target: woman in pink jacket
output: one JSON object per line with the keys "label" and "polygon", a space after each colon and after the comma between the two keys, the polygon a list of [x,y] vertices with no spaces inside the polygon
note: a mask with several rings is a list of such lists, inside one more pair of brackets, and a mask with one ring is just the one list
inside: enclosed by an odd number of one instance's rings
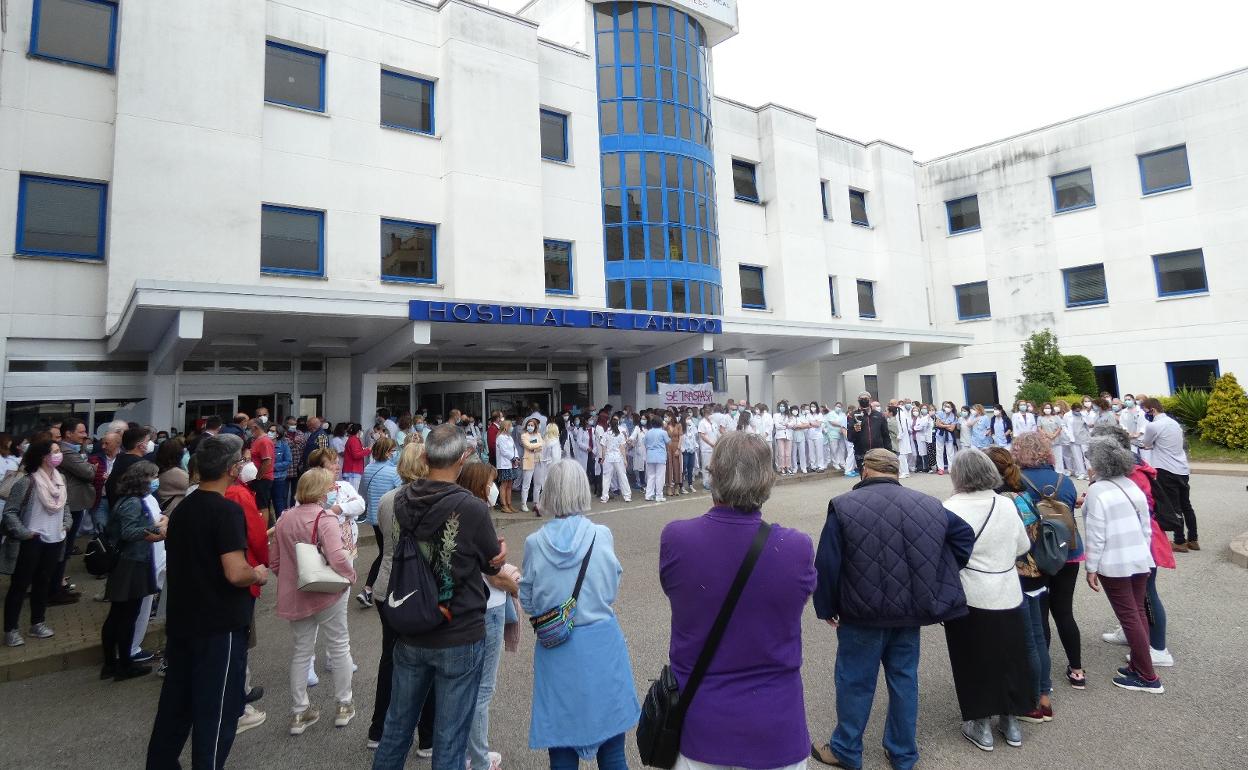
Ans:
{"label": "woman in pink jacket", "polygon": [[[294,650],[290,668],[290,685],[293,702],[290,734],[299,735],[319,719],[319,710],[310,706],[307,693],[307,673],[319,632],[324,633],[331,661],[336,704],[335,727],[345,727],[355,716],[351,688],[352,669],[350,657],[347,615],[347,596],[356,577],[348,544],[344,543],[343,532],[336,515],[329,511],[337,502],[334,474],[323,468],[312,468],[299,479],[296,495],[297,505],[284,513],[277,523],[271,569],[278,577],[277,615],[291,622]],[[338,592],[299,591],[296,544],[318,542],[331,568],[349,581]]]}

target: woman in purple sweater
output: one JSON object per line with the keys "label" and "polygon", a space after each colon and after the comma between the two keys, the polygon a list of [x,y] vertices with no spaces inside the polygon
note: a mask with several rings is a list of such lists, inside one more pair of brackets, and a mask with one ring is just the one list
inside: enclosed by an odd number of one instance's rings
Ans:
{"label": "woman in purple sweater", "polygon": [[[801,616],[816,584],[812,539],[798,531],[775,526],[748,581],[706,675],[691,704],[684,723],[677,770],[714,766],[769,770],[806,765],[810,746],[803,699]],[[661,535],[659,578],[672,607],[670,665],[682,688],[688,679],[729,588],[762,522],[760,507],[768,498],[775,479],[770,449],[757,435],[733,431],[720,438],[710,462],[714,507],[701,518],[669,523]]]}

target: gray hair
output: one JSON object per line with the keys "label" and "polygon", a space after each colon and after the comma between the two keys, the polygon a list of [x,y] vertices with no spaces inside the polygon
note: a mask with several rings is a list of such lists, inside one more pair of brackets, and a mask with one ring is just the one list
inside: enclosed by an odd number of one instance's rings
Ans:
{"label": "gray hair", "polygon": [[462,460],[467,449],[467,441],[465,433],[456,426],[450,423],[445,423],[434,428],[425,438],[425,456],[427,465],[431,469],[443,469],[450,468]]}
{"label": "gray hair", "polygon": [[1130,450],[1132,446],[1129,433],[1124,429],[1116,425],[1102,425],[1094,428],[1090,434],[1095,438],[1104,438],[1111,439],[1120,445],[1122,449]]}
{"label": "gray hair", "polygon": [[560,518],[587,513],[592,506],[592,494],[584,466],[572,459],[564,459],[553,466],[549,471],[539,502],[540,512]]}
{"label": "gray hair", "polygon": [[741,512],[753,512],[759,510],[768,499],[776,478],[770,449],[760,437],[749,432],[737,431],[724,435],[715,445],[709,466],[712,482],[712,498],[716,504],[728,506]]}
{"label": "gray hair", "polygon": [[1003,483],[1001,476],[995,465],[986,453],[976,448],[971,448],[958,452],[950,470],[951,477],[955,492],[966,493],[990,490],[994,490]]}
{"label": "gray hair", "polygon": [[201,481],[213,482],[222,478],[233,465],[240,461],[244,441],[240,437],[230,434],[218,434],[204,439],[200,443],[195,454],[197,468]]}
{"label": "gray hair", "polygon": [[1131,472],[1135,465],[1135,458],[1131,451],[1120,446],[1116,440],[1109,436],[1102,436],[1092,439],[1085,454],[1089,465],[1099,478],[1115,478],[1124,476]]}

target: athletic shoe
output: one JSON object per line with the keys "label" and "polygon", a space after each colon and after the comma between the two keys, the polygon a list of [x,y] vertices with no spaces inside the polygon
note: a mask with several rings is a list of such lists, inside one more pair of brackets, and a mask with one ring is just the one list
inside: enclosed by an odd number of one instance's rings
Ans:
{"label": "athletic shoe", "polygon": [[307,684],[308,688],[319,686],[319,678],[314,669],[310,666],[308,671]]}
{"label": "athletic shoe", "polygon": [[1054,713],[1051,705],[1047,706],[1041,705],[1040,709],[1044,716],[1044,722],[1052,722],[1054,719]]}
{"label": "athletic shoe", "polygon": [[526,502],[521,507],[521,511],[524,512],[529,512],[530,510]]}
{"label": "athletic shoe", "polygon": [[139,653],[131,655],[131,661],[134,663],[145,663],[149,662],[155,658],[155,653],[144,649],[140,649]]}
{"label": "athletic shoe", "polygon": [[496,752],[487,752],[487,758],[489,762],[489,770],[501,770],[502,757],[500,753]]}
{"label": "athletic shoe", "polygon": [[248,730],[259,726],[265,722],[267,717],[266,712],[260,711],[249,704],[244,706],[244,712],[238,721],[236,729],[236,735],[240,734]]}
{"label": "athletic shoe", "polygon": [[302,735],[306,730],[310,726],[318,721],[320,716],[319,711],[314,707],[309,706],[305,711],[293,715],[290,724],[289,731],[291,735]]}
{"label": "athletic shoe", "polygon": [[818,746],[812,744],[811,753],[812,758],[826,765],[843,768],[849,768],[850,766],[843,763],[837,755],[832,750],[829,744],[825,744]]}
{"label": "athletic shoe", "polygon": [[600,497],[600,502],[604,504],[608,503],[608,498],[606,497],[602,497],[601,499]]}
{"label": "athletic shoe", "polygon": [[1125,636],[1123,629],[1119,626],[1113,631],[1101,634],[1101,637],[1104,642],[1110,644],[1124,646],[1128,646],[1128,642]]}
{"label": "athletic shoe", "polygon": [[335,727],[339,728],[347,726],[353,720],[356,715],[356,711],[352,702],[338,703],[336,711],[334,723]]}
{"label": "athletic shoe", "polygon": [[645,501],[649,501],[653,502],[656,501],[654,497],[649,496],[645,496],[644,499]]}
{"label": "athletic shoe", "polygon": [[433,752],[432,748],[418,748],[416,753],[419,758],[427,759],[433,757]]}
{"label": "athletic shoe", "polygon": [[167,673],[168,664],[166,659],[162,658],[160,663],[156,670],[156,675],[161,678],[165,677]]}
{"label": "athletic shoe", "polygon": [[855,478],[859,477],[859,473],[856,471],[850,471],[845,473],[845,478]]}
{"label": "athletic shoe", "polygon": [[1046,721],[1044,711],[1039,706],[1026,714],[1017,716],[1018,720],[1032,724],[1042,724]]}
{"label": "athletic shoe", "polygon": [[963,736],[978,748],[986,752],[994,751],[993,738],[989,718],[969,721],[963,721],[961,731]]}
{"label": "athletic shoe", "polygon": [[[1151,660],[1154,667],[1173,667],[1175,663],[1173,656],[1167,649],[1163,650],[1158,650],[1150,647]],[[1131,657],[1129,653],[1126,656],[1126,662],[1131,663]]]}
{"label": "athletic shoe", "polygon": [[998,728],[1008,745],[1012,747],[1021,747],[1023,743],[1023,737],[1021,728],[1016,717],[1008,715],[1004,715],[999,718]]}
{"label": "athletic shoe", "polygon": [[5,645],[9,647],[18,647],[24,645],[25,643],[23,638],[18,630],[14,629],[5,633]]}
{"label": "athletic shoe", "polygon": [[[333,668],[332,659],[327,658],[325,662],[325,667],[328,672],[332,672]],[[352,668],[352,673],[358,672],[358,665],[352,660],[351,666]]]}
{"label": "athletic shoe", "polygon": [[80,598],[79,594],[71,593],[63,589],[47,597],[47,604],[59,606],[77,603]]}
{"label": "athletic shoe", "polygon": [[660,503],[664,503],[668,501],[667,500],[666,497],[660,497],[655,500],[655,501]]}
{"label": "athletic shoe", "polygon": [[366,743],[366,749],[371,750],[376,750],[379,746],[380,741],[376,739],[369,738]]}
{"label": "athletic shoe", "polygon": [[1145,680],[1136,672],[1129,670],[1125,673],[1120,672],[1120,676],[1114,677],[1112,681],[1115,686],[1128,690],[1156,694],[1164,694],[1164,688],[1159,678],[1150,682]]}
{"label": "athletic shoe", "polygon": [[911,477],[909,473],[904,473],[906,474],[900,474],[899,478],[904,479]]}
{"label": "athletic shoe", "polygon": [[152,673],[152,667],[145,665],[132,665],[125,668],[116,668],[114,675],[114,682],[120,682],[139,677]]}
{"label": "athletic shoe", "polygon": [[258,701],[263,698],[265,692],[263,686],[256,686],[246,693],[244,699],[245,704],[250,704]]}
{"label": "athletic shoe", "polygon": [[1085,690],[1087,686],[1086,674],[1082,676],[1075,676],[1073,672],[1075,670],[1068,665],[1066,672],[1066,678],[1073,689],[1080,690]]}
{"label": "athletic shoe", "polygon": [[374,602],[371,589],[366,588],[355,597],[358,603],[364,608],[370,608],[374,606]]}
{"label": "athletic shoe", "polygon": [[30,636],[40,639],[46,639],[55,635],[53,630],[44,621],[31,626],[28,632]]}

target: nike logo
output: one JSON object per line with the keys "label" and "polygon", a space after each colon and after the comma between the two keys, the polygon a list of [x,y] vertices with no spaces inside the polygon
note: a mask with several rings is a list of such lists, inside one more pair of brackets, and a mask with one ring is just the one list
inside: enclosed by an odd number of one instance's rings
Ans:
{"label": "nike logo", "polygon": [[391,607],[396,608],[401,606],[417,592],[413,591],[400,599],[395,598],[392,591],[387,598],[386,603]]}

